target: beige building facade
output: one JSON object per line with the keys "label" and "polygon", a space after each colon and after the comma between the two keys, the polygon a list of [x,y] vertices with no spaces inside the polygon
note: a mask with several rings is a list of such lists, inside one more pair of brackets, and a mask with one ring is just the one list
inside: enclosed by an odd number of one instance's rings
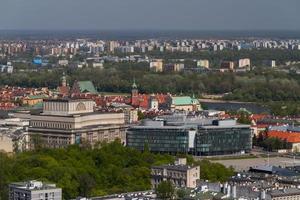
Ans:
{"label": "beige building facade", "polygon": [[10,137],[7,135],[3,133],[0,133],[0,152],[2,151],[8,153],[12,153],[14,150],[14,143],[12,137]]}
{"label": "beige building facade", "polygon": [[251,65],[250,59],[248,58],[242,58],[244,59],[239,59],[238,63],[238,67],[241,68],[246,67],[250,67]]}
{"label": "beige building facade", "polygon": [[110,142],[119,139],[125,144],[126,138],[126,128],[125,124],[124,113],[108,113],[94,112],[94,102],[90,100],[82,100],[65,99],[61,100],[45,100],[43,106],[44,110],[43,113],[36,115],[31,115],[28,132],[29,132],[29,148],[33,149],[38,141],[44,146],[51,148],[58,148],[65,147],[72,144],[80,144],[85,141],[92,145],[98,142]]}
{"label": "beige building facade", "polygon": [[197,186],[197,182],[200,178],[200,166],[190,166],[186,165],[186,159],[183,160],[185,161],[180,161],[176,163],[173,165],[169,165],[157,166],[151,167],[151,183],[153,188],[155,188],[163,181],[170,181],[175,185],[173,186],[179,187],[196,188]]}
{"label": "beige building facade", "polygon": [[209,67],[209,60],[198,60],[197,63],[197,67],[203,67],[208,69]]}
{"label": "beige building facade", "polygon": [[156,72],[162,72],[163,70],[163,60],[161,59],[157,59],[150,62],[150,69]]}

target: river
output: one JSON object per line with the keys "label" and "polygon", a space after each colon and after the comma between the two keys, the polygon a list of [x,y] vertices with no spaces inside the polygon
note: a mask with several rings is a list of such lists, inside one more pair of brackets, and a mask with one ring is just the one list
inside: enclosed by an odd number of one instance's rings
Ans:
{"label": "river", "polygon": [[240,108],[244,108],[251,112],[252,113],[270,113],[270,110],[267,108],[263,106],[253,103],[234,102],[230,101],[231,102],[221,101],[215,101],[205,100],[201,99],[200,102],[202,106],[206,109],[213,110],[225,110],[236,111],[240,109]]}

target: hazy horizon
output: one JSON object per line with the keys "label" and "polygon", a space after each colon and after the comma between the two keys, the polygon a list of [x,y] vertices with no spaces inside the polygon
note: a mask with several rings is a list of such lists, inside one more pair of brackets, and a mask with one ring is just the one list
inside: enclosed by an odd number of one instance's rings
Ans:
{"label": "hazy horizon", "polygon": [[266,31],[300,31],[300,25],[299,21],[300,17],[298,10],[300,6],[300,0],[277,1],[271,0],[228,0],[224,1],[216,0],[190,0],[186,1],[178,0],[152,0],[150,1],[142,0],[46,0],[2,0],[0,10],[0,30],[37,30],[41,31],[46,30],[59,30],[66,31],[79,30],[83,31],[94,30],[131,30],[135,31],[146,30],[171,31],[176,30],[191,31],[241,31],[246,30],[257,31],[261,30]]}

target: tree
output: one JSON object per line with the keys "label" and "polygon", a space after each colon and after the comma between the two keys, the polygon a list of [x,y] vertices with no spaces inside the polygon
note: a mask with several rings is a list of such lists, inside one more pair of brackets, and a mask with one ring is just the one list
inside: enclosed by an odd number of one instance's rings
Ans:
{"label": "tree", "polygon": [[219,163],[213,163],[208,160],[204,160],[206,159],[196,162],[197,165],[200,164],[201,174],[200,173],[201,179],[207,180],[224,182],[227,181],[230,176],[234,175],[234,170],[231,168],[227,168],[223,165]]}
{"label": "tree", "polygon": [[178,189],[176,192],[177,196],[177,199],[184,199],[185,198],[187,194],[186,190],[182,189]]}
{"label": "tree", "polygon": [[31,139],[34,149],[37,151],[41,150],[43,147],[43,142],[41,136],[38,134],[33,134],[35,135],[31,135]]}
{"label": "tree", "polygon": [[7,155],[1,152],[0,153],[0,199],[7,199],[8,187],[7,183],[8,181],[9,166],[6,164],[10,161]]}
{"label": "tree", "polygon": [[244,111],[240,111],[242,112],[239,112],[239,116],[237,120],[238,123],[245,124],[250,124],[251,122],[249,115],[250,114]]}
{"label": "tree", "polygon": [[94,178],[90,175],[86,173],[85,173],[81,175],[79,175],[79,180],[78,180],[80,185],[79,186],[79,194],[84,197],[89,197],[91,194],[92,190],[95,186],[96,184]]}
{"label": "tree", "polygon": [[270,151],[276,151],[280,149],[291,149],[292,147],[292,145],[285,140],[280,139],[275,137],[269,137],[267,138],[263,141],[261,145],[267,150]]}
{"label": "tree", "polygon": [[173,199],[175,192],[174,186],[173,186],[172,182],[168,181],[161,181],[163,182],[159,183],[155,191],[156,191],[157,197],[160,199]]}
{"label": "tree", "polygon": [[[64,199],[73,199],[80,195],[85,196],[91,196],[106,195],[116,193],[149,190],[151,186],[150,176],[151,172],[150,167],[156,165],[164,165],[174,162],[174,157],[166,154],[155,154],[148,151],[142,152],[132,148],[124,147],[118,140],[111,143],[103,143],[92,148],[78,145],[71,145],[66,148],[60,149],[48,149],[42,148],[37,151],[20,152],[10,156],[0,152],[0,198],[4,200],[8,199],[8,184],[12,182],[17,182],[32,179],[55,183],[62,188]],[[223,181],[228,179],[232,174],[233,170],[219,164],[206,161],[196,161],[190,156],[188,160],[191,165],[201,165],[201,177],[213,181]],[[159,194],[164,198],[170,198],[175,196],[173,185],[169,182],[161,184],[158,188]]]}
{"label": "tree", "polygon": [[141,120],[145,118],[145,116],[143,112],[139,110],[138,111],[138,120]]}

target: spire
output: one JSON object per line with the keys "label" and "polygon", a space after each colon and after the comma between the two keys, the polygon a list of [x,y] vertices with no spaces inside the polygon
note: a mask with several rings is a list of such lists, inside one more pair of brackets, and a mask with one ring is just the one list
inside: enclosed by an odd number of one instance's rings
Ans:
{"label": "spire", "polygon": [[137,84],[136,86],[135,77],[133,80],[132,89],[137,89]]}

